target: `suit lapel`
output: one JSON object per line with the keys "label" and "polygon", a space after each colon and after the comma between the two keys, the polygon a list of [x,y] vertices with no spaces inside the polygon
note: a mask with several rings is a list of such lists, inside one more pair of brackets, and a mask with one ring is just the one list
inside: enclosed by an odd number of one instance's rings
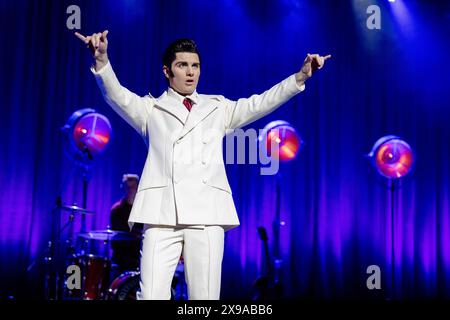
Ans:
{"label": "suit lapel", "polygon": [[218,102],[210,100],[205,100],[200,98],[198,105],[194,105],[190,112],[179,138],[183,137],[187,134],[204,119],[208,116],[218,108]]}
{"label": "suit lapel", "polygon": [[189,111],[185,108],[183,106],[183,108],[179,106],[179,102],[175,99],[167,95],[167,92],[164,92],[158,99],[155,105],[155,107],[163,110],[169,113],[176,118],[184,125],[185,125],[189,114]]}
{"label": "suit lapel", "polygon": [[172,115],[181,122],[184,126],[179,138],[181,138],[191,131],[196,126],[204,119],[210,114],[218,108],[219,102],[212,99],[204,99],[199,96],[199,103],[193,106],[190,112],[175,99],[169,96],[166,91],[158,98],[155,104],[155,107],[165,111]]}

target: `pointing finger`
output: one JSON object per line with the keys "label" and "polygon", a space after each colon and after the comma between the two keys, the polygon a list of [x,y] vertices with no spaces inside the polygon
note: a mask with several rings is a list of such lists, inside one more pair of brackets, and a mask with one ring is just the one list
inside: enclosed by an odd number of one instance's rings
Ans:
{"label": "pointing finger", "polygon": [[330,56],[332,55],[328,55],[324,57],[324,60],[326,60],[332,57]]}
{"label": "pointing finger", "polygon": [[105,41],[108,33],[110,31],[106,30],[101,34],[101,40]]}
{"label": "pointing finger", "polygon": [[81,41],[86,42],[86,37],[85,37],[79,33],[77,32],[74,33],[76,37],[80,39]]}

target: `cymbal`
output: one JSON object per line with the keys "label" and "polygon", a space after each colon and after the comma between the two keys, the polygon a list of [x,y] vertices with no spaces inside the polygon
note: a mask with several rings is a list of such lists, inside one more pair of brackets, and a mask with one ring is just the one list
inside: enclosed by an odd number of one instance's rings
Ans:
{"label": "cymbal", "polygon": [[94,211],[88,210],[84,208],[80,207],[76,205],[63,205],[62,204],[61,209],[67,211],[71,211],[80,213],[85,214],[94,214]]}
{"label": "cymbal", "polygon": [[78,236],[82,238],[95,240],[110,241],[126,241],[137,240],[142,238],[142,236],[133,233],[122,231],[107,229],[103,230],[95,230],[85,233],[80,233]]}

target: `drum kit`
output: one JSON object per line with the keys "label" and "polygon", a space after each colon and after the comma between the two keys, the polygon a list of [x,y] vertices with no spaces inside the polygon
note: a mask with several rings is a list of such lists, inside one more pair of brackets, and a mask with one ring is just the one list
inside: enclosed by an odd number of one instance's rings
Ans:
{"label": "drum kit", "polygon": [[[57,224],[57,229],[49,244],[45,260],[47,264],[45,280],[45,293],[47,300],[135,300],[139,291],[140,273],[139,268],[132,270],[120,271],[111,258],[111,242],[123,242],[140,241],[143,235],[124,231],[114,230],[109,228],[77,233],[75,246],[72,239],[66,240],[62,246],[61,234],[74,220],[75,215],[89,215],[94,213],[76,205],[59,205],[59,212],[66,211],[70,213],[69,220],[62,228]],[[187,300],[183,260],[181,259],[177,267],[172,284],[172,300]],[[78,277],[75,282],[70,285],[74,277]]]}
{"label": "drum kit", "polygon": [[[122,241],[136,241],[141,239],[141,236],[127,232],[108,229],[96,230],[84,233],[78,233],[78,242],[82,241],[78,249],[65,259],[65,266],[76,266],[79,268],[81,280],[78,288],[72,288],[66,283],[70,275],[66,274],[64,282],[63,299],[102,300],[109,299],[113,300],[120,295],[115,286],[110,288],[110,280],[114,275],[114,266],[111,259],[110,250],[111,242]],[[126,299],[133,299],[139,287],[139,280],[133,282],[129,281],[133,288],[128,288],[129,292]],[[139,279],[139,270],[130,270],[137,279]],[[111,289],[111,294],[108,293]]]}

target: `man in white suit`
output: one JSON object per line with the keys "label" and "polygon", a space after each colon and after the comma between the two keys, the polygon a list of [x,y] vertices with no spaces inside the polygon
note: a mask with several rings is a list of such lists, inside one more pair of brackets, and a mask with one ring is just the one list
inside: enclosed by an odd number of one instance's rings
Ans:
{"label": "man in white suit", "polygon": [[322,68],[329,55],[324,57],[317,54],[308,54],[300,71],[259,95],[254,95],[249,98],[232,101],[220,95],[199,95],[196,90],[200,74],[200,57],[195,43],[188,39],[177,40],[168,47],[163,58],[163,72],[169,84],[168,89],[158,98],[148,95],[141,97],[131,92],[120,84],[108,59],[107,52],[107,31],[86,37],[76,34],[90,49],[95,61],[91,69],[107,103],[144,138],[149,150],[130,217],[128,223],[143,223],[145,227],[141,256],[141,277],[139,299],[170,299],[171,282],[179,259],[183,254],[189,299],[220,299],[221,272],[224,244],[224,232],[239,225],[239,220],[235,208],[222,157],[222,140],[227,131],[244,126],[273,111],[305,88],[304,82],[318,69]]}

